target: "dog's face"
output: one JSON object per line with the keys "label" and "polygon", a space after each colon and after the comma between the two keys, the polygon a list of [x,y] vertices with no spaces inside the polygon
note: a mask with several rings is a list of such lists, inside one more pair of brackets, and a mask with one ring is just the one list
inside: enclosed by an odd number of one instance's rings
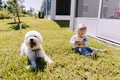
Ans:
{"label": "dog's face", "polygon": [[26,33],[25,36],[25,42],[27,46],[28,47],[33,50],[39,49],[39,46],[42,45],[42,37],[38,32],[34,31],[30,31]]}

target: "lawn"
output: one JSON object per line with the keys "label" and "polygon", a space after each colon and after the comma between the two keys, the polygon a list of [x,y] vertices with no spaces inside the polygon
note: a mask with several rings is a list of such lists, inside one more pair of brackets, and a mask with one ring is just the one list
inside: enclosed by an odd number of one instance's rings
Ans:
{"label": "lawn", "polygon": [[[90,38],[89,39],[89,46],[93,46],[92,47],[104,49],[104,48],[108,49],[108,52],[104,54],[97,54],[97,58],[95,59],[88,57],[74,53],[71,48],[72,48],[70,44],[69,45],[69,40],[73,34],[76,34],[74,32],[70,31],[68,27],[64,25],[64,26],[59,25],[54,21],[43,19],[36,19],[28,17],[26,18],[21,18],[23,22],[29,25],[30,27],[22,30],[22,33],[18,30],[11,29],[10,26],[14,24],[8,24],[10,23],[14,20],[11,19],[7,20],[0,20],[0,78],[4,79],[5,80],[120,80],[120,52],[119,48],[113,47],[103,43],[97,40]],[[27,63],[27,57],[20,57],[20,46],[24,39],[24,35],[27,31],[31,31],[29,30],[36,30],[42,34],[44,42],[43,43],[43,47],[46,53],[55,63],[53,64],[47,64],[46,68],[42,71],[38,70],[37,72],[31,72],[26,70]],[[1,31],[3,30],[8,30],[6,31]]]}

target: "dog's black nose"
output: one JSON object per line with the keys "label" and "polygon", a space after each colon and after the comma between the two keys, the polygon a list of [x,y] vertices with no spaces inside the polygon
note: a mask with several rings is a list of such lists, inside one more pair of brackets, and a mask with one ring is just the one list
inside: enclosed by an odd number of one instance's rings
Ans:
{"label": "dog's black nose", "polygon": [[31,43],[33,40],[34,39],[30,39]]}

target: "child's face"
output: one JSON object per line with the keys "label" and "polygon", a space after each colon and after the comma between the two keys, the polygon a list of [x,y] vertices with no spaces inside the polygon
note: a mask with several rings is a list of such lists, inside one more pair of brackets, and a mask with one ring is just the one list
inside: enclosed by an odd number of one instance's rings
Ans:
{"label": "child's face", "polygon": [[79,30],[77,33],[79,37],[83,37],[86,33],[87,30],[85,29],[83,30]]}

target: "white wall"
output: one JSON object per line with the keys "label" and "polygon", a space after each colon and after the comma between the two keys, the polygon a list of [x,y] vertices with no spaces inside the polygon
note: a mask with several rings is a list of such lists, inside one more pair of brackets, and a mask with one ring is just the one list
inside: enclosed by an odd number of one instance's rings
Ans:
{"label": "white wall", "polygon": [[[120,36],[119,38],[120,34],[120,20],[118,19],[99,19],[99,17],[97,18],[85,18],[85,17],[83,18],[79,17],[75,17],[74,26],[72,27],[76,28],[78,24],[83,23],[88,27],[88,31],[87,34],[93,37],[99,37],[112,41],[120,44]],[[114,12],[115,8],[116,8],[120,6],[119,0],[116,0],[112,1],[114,0],[109,0],[109,1],[108,3],[102,2],[105,3],[103,6],[106,7],[108,6],[107,15],[107,17],[109,17],[113,15],[115,11]],[[84,3],[87,4],[87,3],[88,2]],[[95,10],[97,9],[92,9]]]}
{"label": "white wall", "polygon": [[55,18],[55,20],[70,20],[70,16],[64,15],[56,15]]}
{"label": "white wall", "polygon": [[88,18],[84,19],[86,18],[81,19],[83,18],[75,18],[75,23],[74,27],[76,28],[78,24],[79,25],[81,23],[82,23],[86,25],[88,29],[87,34],[94,37],[96,36],[96,33],[98,25],[98,19],[96,19],[92,18],[94,19],[90,18],[92,19]]}
{"label": "white wall", "polygon": [[93,19],[85,18],[87,19],[83,18],[85,19],[79,18],[75,18],[75,23],[74,27],[76,28],[78,24],[83,23],[87,26],[88,29],[87,34],[93,37],[97,37],[95,36],[103,38],[110,40],[114,42],[120,43],[120,20],[114,19]]}
{"label": "white wall", "polygon": [[118,43],[120,43],[120,20],[114,19],[100,19],[98,29],[97,36],[101,37],[114,41]]}

